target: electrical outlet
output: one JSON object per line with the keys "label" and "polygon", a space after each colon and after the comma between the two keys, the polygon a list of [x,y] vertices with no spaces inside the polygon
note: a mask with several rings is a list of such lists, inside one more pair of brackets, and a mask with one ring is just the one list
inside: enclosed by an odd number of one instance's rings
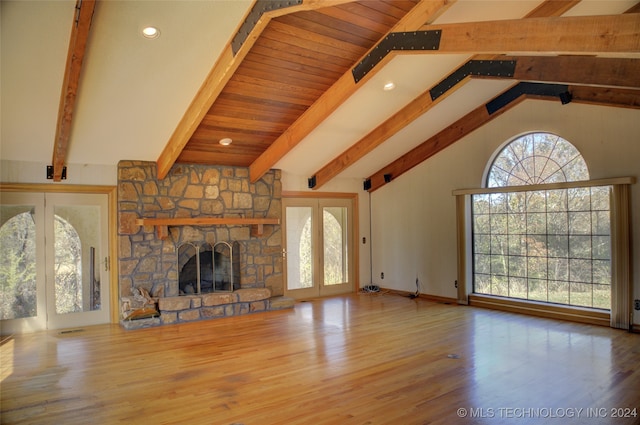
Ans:
{"label": "electrical outlet", "polygon": [[381,272],[381,279],[384,279],[384,274],[385,273]]}
{"label": "electrical outlet", "polygon": [[636,299],[635,301],[634,299],[634,309],[636,310],[640,310],[640,299]]}

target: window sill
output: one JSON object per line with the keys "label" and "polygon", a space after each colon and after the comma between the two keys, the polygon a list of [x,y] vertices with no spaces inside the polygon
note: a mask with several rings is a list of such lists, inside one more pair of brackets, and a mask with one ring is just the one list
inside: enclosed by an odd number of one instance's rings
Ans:
{"label": "window sill", "polygon": [[469,294],[469,305],[511,312],[520,313],[542,317],[605,326],[610,327],[610,313],[607,311],[596,310],[578,307],[543,303],[533,301],[512,299],[480,294]]}

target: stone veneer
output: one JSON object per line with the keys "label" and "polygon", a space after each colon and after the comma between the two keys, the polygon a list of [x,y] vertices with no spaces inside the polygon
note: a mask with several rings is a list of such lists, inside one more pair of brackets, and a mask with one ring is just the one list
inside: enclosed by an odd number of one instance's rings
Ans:
{"label": "stone veneer", "polygon": [[[158,180],[155,162],[121,161],[118,165],[118,178],[119,294],[123,318],[135,307],[138,288],[145,288],[158,302],[161,313],[160,322],[164,324],[238,314],[269,309],[269,297],[283,296],[283,281],[281,235],[280,225],[264,225],[262,236],[252,236],[250,226],[235,225],[203,226],[169,226],[167,239],[159,239],[155,226],[138,226],[135,221],[139,218],[212,217],[281,218],[281,194],[280,171],[272,170],[255,183],[250,182],[248,168],[192,165],[175,165],[164,179]],[[179,297],[177,247],[184,242],[214,243],[220,241],[238,241],[240,248],[240,290],[230,294],[217,293],[211,296]],[[228,307],[214,308],[215,302]]]}

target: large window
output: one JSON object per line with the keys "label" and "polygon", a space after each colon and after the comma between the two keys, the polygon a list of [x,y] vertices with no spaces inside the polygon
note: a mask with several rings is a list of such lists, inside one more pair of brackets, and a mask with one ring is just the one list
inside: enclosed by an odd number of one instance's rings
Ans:
{"label": "large window", "polygon": [[[611,253],[610,186],[594,186],[559,188],[557,183],[589,180],[589,174],[585,161],[573,145],[559,136],[547,133],[530,133],[513,140],[500,151],[488,170],[486,184],[487,188],[505,188],[504,190],[472,195],[473,273],[473,289],[475,293],[602,309],[609,309],[611,305]],[[529,190],[521,186],[535,185]]]}

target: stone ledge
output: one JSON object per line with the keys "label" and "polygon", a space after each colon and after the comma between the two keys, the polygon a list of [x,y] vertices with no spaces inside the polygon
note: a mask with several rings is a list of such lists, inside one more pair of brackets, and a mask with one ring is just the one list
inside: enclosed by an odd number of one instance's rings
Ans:
{"label": "stone ledge", "polygon": [[238,302],[250,302],[264,300],[268,299],[271,295],[271,291],[267,288],[248,288],[244,289],[240,289],[233,292],[238,296]]}
{"label": "stone ledge", "polygon": [[280,310],[285,309],[294,308],[295,302],[293,298],[282,296],[275,296],[270,299],[270,310]]}
{"label": "stone ledge", "polygon": [[238,302],[239,296],[234,292],[232,293],[217,293],[203,294],[199,297],[201,297],[203,307],[208,307],[228,304],[232,304]]}
{"label": "stone ledge", "polygon": [[164,297],[158,299],[158,309],[161,311],[176,311],[183,310],[191,308],[192,298],[196,298],[193,296],[183,296],[181,297]]}

